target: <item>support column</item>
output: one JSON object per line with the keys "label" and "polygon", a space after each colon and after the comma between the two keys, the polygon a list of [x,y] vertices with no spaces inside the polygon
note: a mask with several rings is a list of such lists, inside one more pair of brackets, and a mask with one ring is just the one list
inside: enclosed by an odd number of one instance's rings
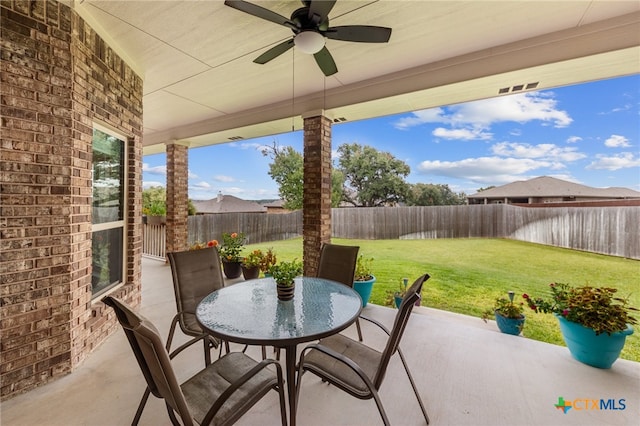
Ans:
{"label": "support column", "polygon": [[304,147],[303,151],[304,161],[303,177],[304,181],[303,190],[303,245],[304,275],[313,276],[317,273],[320,250],[323,243],[331,241],[331,120],[323,115],[324,111],[318,111],[304,116]]}
{"label": "support column", "polygon": [[188,142],[172,141],[166,144],[167,168],[167,184],[166,193],[167,197],[166,202],[167,211],[166,224],[166,252],[187,250],[188,246],[187,244],[188,236]]}

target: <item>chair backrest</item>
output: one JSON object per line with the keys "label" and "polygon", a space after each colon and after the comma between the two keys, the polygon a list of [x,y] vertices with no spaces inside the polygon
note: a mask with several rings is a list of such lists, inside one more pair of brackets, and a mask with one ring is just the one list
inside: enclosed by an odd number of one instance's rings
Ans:
{"label": "chair backrest", "polygon": [[359,246],[348,246],[325,243],[321,249],[318,269],[316,277],[332,280],[353,287],[353,283],[359,248]]}
{"label": "chair backrest", "polygon": [[411,313],[416,301],[420,299],[420,295],[424,282],[430,278],[429,274],[424,274],[415,281],[407,291],[399,308],[395,318],[393,327],[383,353],[374,381],[374,385],[377,390],[380,387],[384,378],[390,359],[397,350],[401,339],[403,335]]}
{"label": "chair backrest", "polygon": [[220,258],[216,247],[176,252],[167,253],[171,267],[177,310],[180,315],[180,326],[184,332],[198,330],[195,314],[197,306],[207,295],[224,286],[224,281]]}
{"label": "chair backrest", "polygon": [[169,355],[166,350],[163,342],[156,328],[149,320],[133,311],[131,307],[115,297],[107,296],[101,300],[114,309],[119,322],[123,328],[150,390],[156,397],[164,399],[180,416],[185,425],[193,425],[193,420],[183,394],[170,362]]}

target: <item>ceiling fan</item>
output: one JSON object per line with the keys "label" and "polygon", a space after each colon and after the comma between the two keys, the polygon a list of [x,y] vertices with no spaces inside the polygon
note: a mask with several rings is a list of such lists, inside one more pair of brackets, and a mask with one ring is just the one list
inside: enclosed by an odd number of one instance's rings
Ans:
{"label": "ceiling fan", "polygon": [[325,45],[325,38],[344,41],[372,43],[383,43],[388,42],[392,29],[384,27],[360,25],[354,25],[330,27],[328,15],[335,4],[337,0],[302,0],[303,6],[292,13],[290,19],[260,6],[241,0],[226,0],[225,5],[257,17],[289,28],[294,33],[294,37],[276,45],[257,57],[254,62],[260,64],[265,64],[295,46],[304,53],[313,54],[316,61],[323,73],[327,76],[337,73],[337,67],[333,58]]}

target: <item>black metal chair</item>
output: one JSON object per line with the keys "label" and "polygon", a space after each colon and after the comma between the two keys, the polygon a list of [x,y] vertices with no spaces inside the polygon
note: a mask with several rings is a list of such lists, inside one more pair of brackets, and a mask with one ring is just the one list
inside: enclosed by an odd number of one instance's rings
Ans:
{"label": "black metal chair", "polygon": [[[331,280],[353,287],[354,278],[359,248],[359,246],[348,246],[326,243],[322,246],[319,260],[319,264],[316,276],[322,278]],[[363,340],[359,318],[356,322],[357,333],[360,341]]]}
{"label": "black metal chair", "polygon": [[[275,360],[265,360],[258,362],[240,352],[227,353],[184,382],[179,384],[171,364],[171,358],[155,326],[148,320],[135,312],[126,303],[108,295],[102,301],[115,310],[118,320],[123,328],[147,383],[147,388],[154,396],[164,399],[172,424],[179,425],[175,414],[177,413],[183,425],[232,425],[271,390],[276,390],[279,395],[282,425],[287,425],[285,406],[284,385],[281,366]],[[132,425],[137,425],[146,401],[146,397],[139,406]],[[274,367],[275,371],[270,370],[268,366]]]}
{"label": "black metal chair", "polygon": [[427,424],[429,424],[429,419],[426,411],[399,345],[401,339],[416,301],[420,299],[420,292],[423,284],[430,276],[426,274],[416,280],[406,293],[396,315],[393,327],[390,332],[379,322],[363,317],[363,319],[371,322],[381,328],[389,337],[383,352],[378,351],[360,342],[340,334],[321,339],[318,343],[309,345],[302,351],[298,368],[297,391],[299,395],[302,376],[308,371],[351,395],[360,399],[374,399],[385,426],[390,424],[378,393],[380,387],[383,381],[391,357],[397,352],[402,362]]}

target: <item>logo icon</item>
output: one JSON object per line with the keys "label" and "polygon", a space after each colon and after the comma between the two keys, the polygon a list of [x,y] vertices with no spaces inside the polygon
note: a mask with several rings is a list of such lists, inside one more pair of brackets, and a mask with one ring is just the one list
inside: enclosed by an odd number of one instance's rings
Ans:
{"label": "logo icon", "polygon": [[561,395],[558,399],[558,403],[554,405],[557,409],[563,410],[563,411],[565,415],[572,407],[572,403],[569,401],[565,401],[563,397]]}

